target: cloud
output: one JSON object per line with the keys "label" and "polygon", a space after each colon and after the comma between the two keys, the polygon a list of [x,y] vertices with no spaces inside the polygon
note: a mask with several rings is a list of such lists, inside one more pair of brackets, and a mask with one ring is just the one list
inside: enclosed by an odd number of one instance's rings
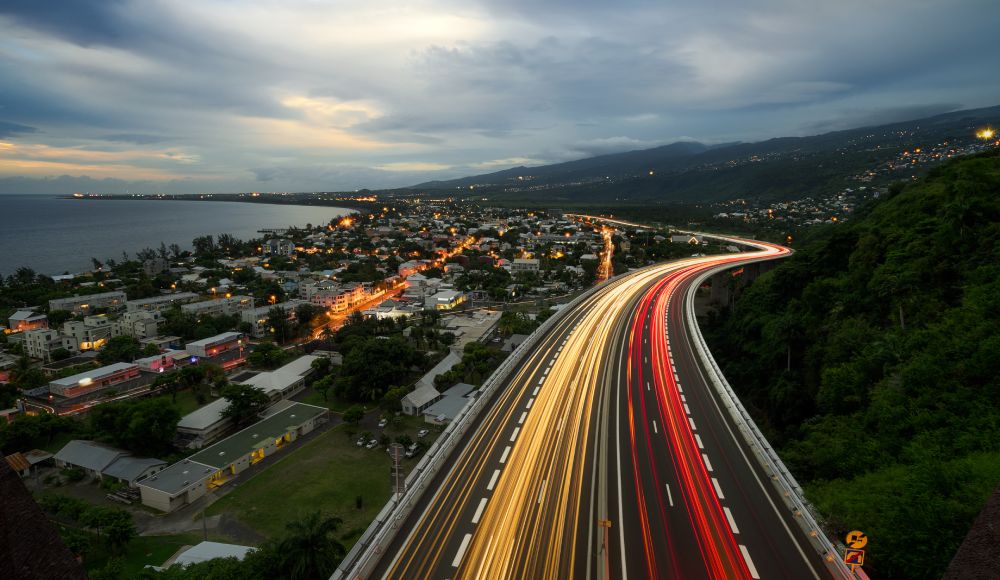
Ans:
{"label": "cloud", "polygon": [[894,123],[934,116],[962,109],[961,103],[931,103],[929,104],[893,106],[877,108],[853,109],[844,110],[835,118],[825,119],[807,124],[805,128],[809,131],[824,132],[852,128]]}
{"label": "cloud", "polygon": [[3,121],[0,121],[0,138],[5,138],[17,135],[28,134],[39,132],[37,128],[16,123],[12,123]]}
{"label": "cloud", "polygon": [[[536,164],[659,145],[685,134],[703,142],[744,141],[848,127],[941,111],[956,102],[972,107],[1000,104],[1000,79],[984,74],[1000,60],[1000,46],[981,41],[992,36],[997,22],[989,0],[953,0],[949,3],[847,0],[818,4],[787,0],[679,0],[667,3],[651,0],[417,0],[405,3],[215,0],[10,0],[0,3],[0,138],[39,149],[21,149],[21,165],[3,169],[23,176],[110,175],[132,184],[157,183],[157,188],[251,190],[263,182],[278,190],[350,189],[425,181],[428,173],[449,177],[505,165]],[[933,42],[913,31],[934,30]]]}

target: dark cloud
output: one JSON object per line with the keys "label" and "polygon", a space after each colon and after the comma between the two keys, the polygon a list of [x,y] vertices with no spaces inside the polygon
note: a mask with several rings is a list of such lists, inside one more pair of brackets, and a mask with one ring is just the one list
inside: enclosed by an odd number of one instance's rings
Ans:
{"label": "dark cloud", "polygon": [[29,134],[38,132],[37,128],[16,123],[0,121],[0,138],[4,138],[22,134]]}
{"label": "dark cloud", "polygon": [[839,117],[827,119],[805,124],[804,129],[811,132],[826,132],[861,127],[881,125],[924,118],[959,110],[964,107],[959,103],[933,103],[927,104],[895,106],[874,109],[852,110],[846,110]]}
{"label": "dark cloud", "polygon": [[50,33],[74,43],[84,46],[95,44],[113,44],[124,40],[128,33],[118,15],[119,10],[125,2],[121,0],[4,0],[0,5],[0,15],[8,16],[23,26]]}
{"label": "dark cloud", "polygon": [[99,138],[106,141],[137,144],[141,145],[148,144],[154,144],[163,142],[168,139],[162,136],[145,134],[131,133],[122,133],[118,134],[105,135]]}

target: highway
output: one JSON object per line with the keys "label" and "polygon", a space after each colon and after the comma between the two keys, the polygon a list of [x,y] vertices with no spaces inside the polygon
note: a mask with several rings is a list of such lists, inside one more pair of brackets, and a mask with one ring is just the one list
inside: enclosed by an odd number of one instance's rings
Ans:
{"label": "highway", "polygon": [[449,459],[380,557],[372,578],[822,578],[830,575],[755,460],[697,362],[686,327],[688,289],[696,277],[708,269],[788,255],[786,248],[757,243],[758,252],[693,258],[652,266],[612,279],[560,318],[512,373]]}

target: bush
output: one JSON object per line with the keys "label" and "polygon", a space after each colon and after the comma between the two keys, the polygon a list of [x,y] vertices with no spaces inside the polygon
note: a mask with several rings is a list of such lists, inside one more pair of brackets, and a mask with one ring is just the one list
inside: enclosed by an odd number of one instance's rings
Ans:
{"label": "bush", "polygon": [[62,476],[66,478],[70,482],[78,482],[83,480],[86,476],[85,472],[79,468],[71,467],[65,468],[61,471]]}

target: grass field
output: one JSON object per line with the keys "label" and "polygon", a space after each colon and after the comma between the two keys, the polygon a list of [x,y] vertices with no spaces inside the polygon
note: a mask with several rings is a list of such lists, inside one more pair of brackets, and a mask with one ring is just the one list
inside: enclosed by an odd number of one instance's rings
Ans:
{"label": "grass field", "polygon": [[[161,565],[180,548],[185,545],[195,545],[202,540],[201,535],[196,533],[156,536],[140,536],[133,539],[128,545],[124,553],[117,557],[121,560],[123,571],[122,578],[133,578],[147,565]],[[91,573],[104,568],[111,556],[105,548],[102,541],[93,534],[87,534],[91,537],[92,547],[85,555],[83,564],[86,570]]]}
{"label": "grass field", "polygon": [[[248,481],[239,482],[239,487],[208,508],[207,515],[229,513],[248,526],[269,537],[281,537],[287,523],[301,518],[311,511],[319,510],[340,517],[343,521],[341,528],[344,544],[349,548],[382,508],[390,495],[389,467],[390,460],[385,450],[358,448],[347,436],[341,425],[296,449]],[[362,497],[362,509],[356,507],[357,497]]]}

